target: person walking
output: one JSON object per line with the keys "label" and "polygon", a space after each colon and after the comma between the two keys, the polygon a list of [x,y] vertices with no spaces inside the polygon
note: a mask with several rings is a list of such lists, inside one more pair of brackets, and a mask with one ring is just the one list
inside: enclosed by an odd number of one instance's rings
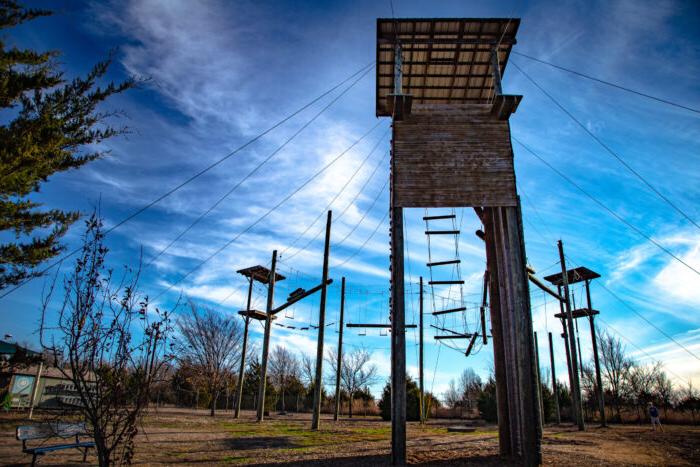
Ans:
{"label": "person walking", "polygon": [[664,431],[663,430],[660,420],[658,408],[651,402],[648,405],[648,410],[651,421],[653,431],[656,431],[657,425],[660,431]]}

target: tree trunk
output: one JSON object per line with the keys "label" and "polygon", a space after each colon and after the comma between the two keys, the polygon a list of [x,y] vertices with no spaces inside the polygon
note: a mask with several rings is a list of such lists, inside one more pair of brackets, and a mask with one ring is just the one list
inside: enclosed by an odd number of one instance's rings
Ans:
{"label": "tree trunk", "polygon": [[353,416],[353,392],[350,392],[349,403],[349,418],[352,418]]}
{"label": "tree trunk", "polygon": [[111,453],[106,446],[104,438],[96,433],[94,433],[95,449],[98,460],[98,465],[101,467],[106,467],[110,466],[110,461]]}
{"label": "tree trunk", "polygon": [[210,416],[213,417],[215,416],[215,411],[216,405],[218,398],[218,393],[214,393],[212,396],[212,398],[210,408]]}
{"label": "tree trunk", "polygon": [[282,388],[281,400],[282,404],[282,412],[285,412],[285,394],[284,385]]}

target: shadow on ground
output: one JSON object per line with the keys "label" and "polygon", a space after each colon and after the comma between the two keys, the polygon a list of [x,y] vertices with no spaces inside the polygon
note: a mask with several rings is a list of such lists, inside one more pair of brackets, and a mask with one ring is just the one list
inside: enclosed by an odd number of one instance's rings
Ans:
{"label": "shadow on ground", "polygon": [[290,437],[280,436],[268,436],[266,437],[248,437],[232,438],[224,440],[222,442],[227,450],[246,450],[269,449],[278,449],[297,448],[302,447],[301,445],[292,441]]}
{"label": "shadow on ground", "polygon": [[[254,464],[252,465],[279,466],[287,466],[291,465],[309,467],[354,467],[359,465],[364,466],[387,466],[391,465],[391,460],[390,456],[355,456],[351,457],[303,461],[291,460],[288,462],[269,464]],[[487,455],[485,456],[472,456],[442,460],[432,460],[424,462],[408,460],[410,465],[421,466],[516,466],[520,464],[497,455]]]}

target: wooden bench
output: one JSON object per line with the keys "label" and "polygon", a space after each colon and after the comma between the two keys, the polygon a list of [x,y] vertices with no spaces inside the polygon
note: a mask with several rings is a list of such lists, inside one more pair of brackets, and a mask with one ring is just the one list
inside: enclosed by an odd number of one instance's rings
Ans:
{"label": "wooden bench", "polygon": [[[87,457],[88,449],[96,447],[94,441],[80,441],[80,437],[87,434],[86,428],[84,423],[72,423],[48,422],[42,424],[19,426],[16,429],[16,439],[22,441],[22,449],[24,453],[32,455],[32,461],[31,466],[35,465],[37,457],[50,452],[67,449],[74,449],[83,450],[83,462],[85,462]],[[67,439],[75,437],[75,442],[65,442],[61,444],[55,444],[47,445],[42,443],[52,438],[58,438]],[[33,441],[36,440],[42,440],[41,444],[30,447],[27,446],[27,441]]]}

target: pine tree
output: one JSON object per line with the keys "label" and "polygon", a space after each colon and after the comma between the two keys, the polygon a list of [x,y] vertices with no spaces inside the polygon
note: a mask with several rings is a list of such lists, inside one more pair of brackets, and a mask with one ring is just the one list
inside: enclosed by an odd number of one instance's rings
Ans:
{"label": "pine tree", "polygon": [[96,109],[105,100],[134,86],[134,79],[102,87],[97,84],[107,71],[112,59],[97,63],[86,76],[67,81],[57,63],[58,51],[39,52],[6,45],[4,35],[8,29],[51,13],[45,10],[27,9],[10,0],[0,0],[0,111],[7,116],[0,126],[0,232],[6,233],[0,246],[0,289],[40,275],[36,268],[43,262],[60,254],[66,248],[59,242],[71,224],[79,218],[79,212],[54,209],[44,210],[31,197],[52,174],[76,168],[101,157],[105,152],[93,148],[101,142],[126,130],[109,126],[106,120],[115,115]]}

